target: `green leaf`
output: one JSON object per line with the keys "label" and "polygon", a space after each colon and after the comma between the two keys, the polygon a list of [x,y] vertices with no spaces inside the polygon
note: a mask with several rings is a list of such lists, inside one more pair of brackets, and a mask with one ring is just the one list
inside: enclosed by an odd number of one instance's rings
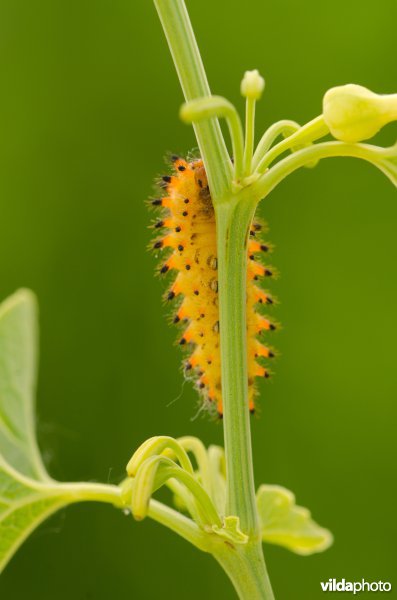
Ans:
{"label": "green leaf", "polygon": [[57,510],[71,501],[62,490],[61,485],[57,490],[57,484],[52,486],[30,480],[16,471],[0,458],[0,573],[19,547],[33,530],[44,520]]}
{"label": "green leaf", "polygon": [[36,382],[37,360],[37,308],[35,296],[29,290],[20,290],[0,304],[0,455],[13,467],[22,474],[37,480],[49,480],[41,459],[35,436],[34,417],[34,399]]}
{"label": "green leaf", "polygon": [[91,501],[108,503],[119,508],[124,508],[119,487],[111,485],[87,482],[77,483],[60,483],[55,481],[41,482],[26,477],[18,472],[0,457],[0,574],[21,545],[26,539],[42,522],[56,511],[73,503]]}
{"label": "green leaf", "polygon": [[37,364],[37,324],[37,307],[34,295],[27,290],[20,290],[3,302],[0,306],[0,572],[30,533],[46,518],[58,509],[71,501],[62,496],[61,486],[51,481],[43,465],[35,437],[34,416],[34,400]]}
{"label": "green leaf", "polygon": [[22,543],[38,525],[57,510],[69,504],[82,501],[102,501],[122,508],[119,487],[93,483],[60,483],[52,480],[46,472],[42,462],[35,436],[34,417],[34,398],[37,366],[36,359],[37,334],[36,330],[37,310],[35,296],[27,290],[20,290],[0,305],[0,573]]}
{"label": "green leaf", "polygon": [[294,494],[281,486],[273,485],[261,485],[257,493],[257,503],[263,541],[282,546],[300,555],[308,555],[326,550],[333,543],[333,537],[330,531],[321,527],[312,520],[310,512],[305,508],[296,505]]}

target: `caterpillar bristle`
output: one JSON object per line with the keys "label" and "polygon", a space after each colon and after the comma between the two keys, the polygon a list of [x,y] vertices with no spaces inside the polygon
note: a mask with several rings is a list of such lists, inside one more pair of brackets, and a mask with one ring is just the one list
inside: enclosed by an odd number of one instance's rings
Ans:
{"label": "caterpillar bristle", "polygon": [[[222,418],[223,412],[220,359],[220,331],[218,301],[217,250],[215,216],[203,163],[200,158],[190,157],[186,160],[176,155],[170,155],[173,175],[164,175],[157,183],[166,192],[163,197],[150,200],[150,205],[161,210],[161,218],[151,226],[161,234],[152,243],[151,248],[167,254],[159,268],[159,274],[164,275],[171,271],[175,273],[174,281],[163,298],[168,302],[178,297],[179,303],[170,320],[183,329],[178,343],[190,353],[189,358],[183,362],[185,377],[194,381],[206,408],[213,415]],[[273,321],[258,312],[258,305],[273,305],[276,300],[256,283],[268,278],[274,278],[277,274],[273,267],[262,264],[261,257],[272,251],[273,247],[261,237],[267,229],[266,224],[256,217],[251,225],[248,246],[247,269],[247,333],[248,363],[249,412],[256,413],[255,398],[256,394],[255,379],[259,377],[268,379],[272,373],[261,363],[276,356],[275,351],[261,342],[258,338],[278,327]]]}

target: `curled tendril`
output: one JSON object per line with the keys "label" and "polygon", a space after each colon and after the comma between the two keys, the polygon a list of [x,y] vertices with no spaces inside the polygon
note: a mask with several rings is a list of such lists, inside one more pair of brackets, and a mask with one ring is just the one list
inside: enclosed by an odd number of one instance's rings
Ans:
{"label": "curled tendril", "polygon": [[[171,528],[204,551],[215,552],[224,544],[235,546],[247,544],[250,538],[241,530],[239,517],[225,514],[226,496],[226,469],[224,448],[212,444],[207,450],[199,439],[188,436],[177,439],[166,436],[158,436],[149,439],[137,449],[127,466],[128,477],[121,485],[121,498],[124,506],[130,510],[137,521],[149,516]],[[312,520],[309,510],[295,505],[294,495],[288,490],[279,486],[262,485],[259,489],[257,500],[263,541],[280,545],[300,554],[310,554],[325,550],[332,542],[332,534]],[[188,517],[153,499],[153,494],[165,484],[173,493],[175,504],[190,516]],[[192,464],[189,454],[194,459]]]}
{"label": "curled tendril", "polygon": [[[210,496],[210,489],[212,485],[209,464],[206,451],[201,442],[195,438],[185,437],[179,441],[167,436],[157,436],[149,439],[140,446],[128,463],[127,472],[131,481],[125,484],[125,497],[135,518],[141,520],[146,517],[150,499],[153,493],[164,485],[168,485],[178,499],[180,505],[184,506],[199,525],[205,528],[215,526],[222,527],[222,520]],[[198,469],[195,473],[187,452],[192,452],[196,458]]]}
{"label": "curled tendril", "polygon": [[[176,439],[166,436],[158,436],[149,439],[140,446],[129,462],[127,468],[128,478],[121,484],[121,496],[124,504],[132,513],[136,520],[142,520],[150,514],[152,495],[165,484],[174,494],[175,504],[189,514],[193,521],[208,538],[209,544],[214,543],[233,542],[237,544],[245,544],[248,540],[247,535],[241,531],[238,516],[224,516],[225,502],[225,461],[223,448],[212,446],[207,450],[200,440],[189,436]],[[188,453],[194,458],[197,468],[194,469]]]}
{"label": "curled tendril", "polygon": [[[192,454],[197,464],[196,476],[209,495],[212,495],[212,474],[210,470],[210,464],[207,450],[201,440],[192,436],[186,436],[178,439],[177,442],[186,452]],[[173,458],[176,456],[170,446],[164,452],[165,455]],[[221,513],[223,511],[224,505],[221,510]]]}
{"label": "curled tendril", "polygon": [[173,453],[183,469],[193,475],[193,467],[187,454],[182,445],[173,438],[168,436],[154,436],[143,443],[133,455],[127,466],[127,474],[131,477],[135,477],[139,466],[149,457],[162,454],[166,449]]}
{"label": "curled tendril", "polygon": [[139,468],[135,477],[131,500],[131,509],[134,516],[137,520],[141,520],[146,517],[150,498],[153,493],[162,486],[170,479],[174,479],[187,488],[189,492],[193,495],[199,520],[199,524],[205,527],[215,524],[221,526],[222,522],[209,496],[193,475],[182,468],[169,458],[162,456],[152,456],[144,461]]}

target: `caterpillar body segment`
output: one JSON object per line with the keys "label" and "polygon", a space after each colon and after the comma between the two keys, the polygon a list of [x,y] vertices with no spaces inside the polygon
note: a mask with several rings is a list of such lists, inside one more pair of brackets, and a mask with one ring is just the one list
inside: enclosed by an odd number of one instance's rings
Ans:
{"label": "caterpillar body segment", "polygon": [[[202,159],[187,160],[173,156],[173,174],[162,177],[161,185],[166,195],[152,200],[151,204],[162,211],[161,217],[152,225],[157,234],[152,247],[161,253],[160,274],[173,273],[173,281],[165,295],[166,300],[176,302],[173,321],[181,326],[180,345],[189,349],[189,354],[185,362],[185,375],[194,381],[199,392],[209,410],[223,416],[221,375],[217,264],[217,248],[215,216]],[[270,305],[274,303],[273,297],[260,286],[260,280],[274,276],[274,269],[262,263],[262,257],[271,251],[272,246],[262,240],[263,224],[256,220],[251,224],[247,260],[247,333],[249,408],[254,413],[256,392],[255,381],[257,377],[268,378],[271,372],[262,362],[275,357],[275,352],[264,343],[263,333],[273,331],[277,326],[259,311],[260,306]]]}

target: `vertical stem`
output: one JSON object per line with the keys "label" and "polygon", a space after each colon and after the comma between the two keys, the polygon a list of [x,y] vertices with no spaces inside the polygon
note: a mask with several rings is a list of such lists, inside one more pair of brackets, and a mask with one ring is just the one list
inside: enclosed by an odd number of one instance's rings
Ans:
{"label": "vertical stem", "polygon": [[[155,5],[163,27],[186,101],[190,101],[202,97],[207,97],[211,95],[210,89],[198,47],[186,8],[184,0],[154,0]],[[212,119],[194,124],[194,128],[201,154],[204,161],[213,198],[223,197],[230,185],[232,166],[217,118]]]}
{"label": "vertical stem", "polygon": [[215,557],[229,577],[232,582],[240,600],[274,600],[274,596],[263,557],[262,550],[260,544],[254,543],[248,545],[243,551],[237,548],[225,547],[221,552],[215,553]]}
{"label": "vertical stem", "polygon": [[216,206],[218,251],[218,262],[222,387],[225,452],[227,480],[226,514],[239,515],[242,530],[251,538],[246,546],[238,548],[227,548],[215,557],[229,576],[241,600],[274,600],[273,594],[265,563],[261,544],[257,510],[253,467],[250,419],[248,403],[247,336],[246,311],[247,247],[251,223],[256,209],[257,200],[249,187]]}
{"label": "vertical stem", "polygon": [[230,198],[216,208],[217,221],[220,326],[223,411],[226,462],[227,470],[227,514],[239,515],[242,529],[250,535],[257,532],[257,517],[252,458],[250,419],[248,404],[246,304],[247,252],[249,229],[257,202],[243,190],[238,196]]}
{"label": "vertical stem", "polygon": [[[195,132],[207,173],[212,199],[216,212],[217,224],[220,326],[225,449],[227,472],[227,499],[226,514],[239,516],[242,530],[250,535],[250,543],[245,547],[227,554],[215,555],[233,582],[240,597],[246,600],[272,600],[273,596],[264,561],[259,535],[253,469],[250,424],[248,403],[246,304],[247,250],[249,229],[258,199],[249,188],[243,189],[238,195],[231,195],[232,167],[217,119],[195,123]],[[197,45],[183,0],[154,0],[164,30],[187,102],[211,94]],[[248,131],[247,150],[252,156],[251,148],[253,131]],[[253,113],[250,118],[253,123]]]}

